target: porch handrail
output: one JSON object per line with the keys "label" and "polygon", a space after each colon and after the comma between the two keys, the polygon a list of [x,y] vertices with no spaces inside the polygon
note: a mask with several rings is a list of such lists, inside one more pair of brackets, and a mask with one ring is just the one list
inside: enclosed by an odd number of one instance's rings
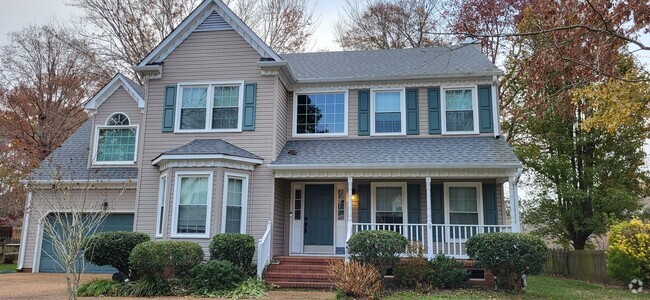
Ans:
{"label": "porch handrail", "polygon": [[262,275],[266,266],[268,266],[271,262],[271,248],[270,237],[272,225],[270,220],[267,224],[266,230],[264,234],[260,240],[259,238],[258,247],[257,270],[257,275],[258,279],[262,279]]}

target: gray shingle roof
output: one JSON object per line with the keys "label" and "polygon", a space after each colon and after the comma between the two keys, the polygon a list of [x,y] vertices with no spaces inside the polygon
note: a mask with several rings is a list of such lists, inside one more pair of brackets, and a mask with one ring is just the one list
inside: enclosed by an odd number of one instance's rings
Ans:
{"label": "gray shingle roof", "polygon": [[145,97],[145,91],[144,87],[143,87],[131,79],[125,76],[123,76],[123,77],[130,86],[144,99]]}
{"label": "gray shingle roof", "polygon": [[92,125],[92,120],[88,120],[67,139],[59,148],[54,151],[41,163],[39,167],[30,173],[29,178],[32,180],[52,180],[55,175],[60,175],[62,180],[71,180],[75,181],[94,180],[106,181],[109,180],[136,180],[138,175],[138,171],[137,167],[112,167],[88,168],[88,158],[91,151],[90,144]]}
{"label": "gray shingle roof", "polygon": [[279,156],[270,166],[278,168],[286,167],[291,168],[300,165],[308,165],[316,168],[320,167],[359,168],[463,168],[503,167],[512,168],[521,167],[521,163],[505,140],[492,137],[437,137],[439,138],[352,139],[330,140],[295,140],[287,142]]}
{"label": "gray shingle roof", "polygon": [[458,46],[406,49],[327,52],[284,54],[280,55],[289,65],[298,81],[368,80],[399,77],[406,78],[416,78],[479,75],[499,75],[503,72],[487,58],[477,47],[465,45]]}
{"label": "gray shingle roof", "polygon": [[256,159],[263,160],[260,157],[245,150],[220,139],[195,139],[188,143],[168,151],[164,152],[154,159],[154,160],[163,155],[192,155],[219,154],[242,157],[243,158]]}

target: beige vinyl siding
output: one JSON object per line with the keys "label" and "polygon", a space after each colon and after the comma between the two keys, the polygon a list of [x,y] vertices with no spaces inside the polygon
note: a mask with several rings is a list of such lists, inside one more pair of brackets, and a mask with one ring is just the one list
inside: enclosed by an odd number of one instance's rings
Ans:
{"label": "beige vinyl siding", "polygon": [[287,255],[288,253],[289,226],[290,198],[290,189],[288,181],[284,179],[275,179],[275,201],[273,227],[273,249],[272,251],[273,255]]}
{"label": "beige vinyl siding", "polygon": [[[142,131],[142,123],[143,115],[141,110],[138,106],[137,103],[123,87],[119,87],[110,97],[103,102],[101,106],[97,109],[97,113],[93,117],[93,125],[91,135],[91,139],[89,142],[89,148],[91,151],[91,155],[89,155],[89,164],[91,164],[94,156],[94,141],[96,132],[95,130],[96,126],[103,126],[106,124],[106,120],[112,115],[119,112],[124,113],[129,117],[131,125],[140,125],[139,131]],[[136,159],[140,159],[139,152]]]}
{"label": "beige vinyl siding", "polygon": [[[257,239],[261,238],[267,223],[272,218],[273,188],[273,175],[266,165],[271,162],[274,152],[273,142],[274,108],[276,93],[274,77],[262,77],[260,69],[257,64],[261,57],[234,31],[194,32],[175,50],[164,61],[163,74],[161,79],[153,79],[148,82],[148,93],[144,126],[143,155],[140,166],[140,181],[136,222],[136,230],[154,235],[158,198],[158,188],[160,173],[157,166],[152,166],[150,162],[161,153],[197,139],[221,139],[242,148],[263,158],[265,164],[257,166],[249,179],[250,191],[248,213],[250,218],[247,224],[248,231]],[[255,131],[248,131],[233,133],[161,133],[165,85],[175,85],[180,82],[212,82],[240,80],[257,83]],[[216,193],[221,193],[221,183],[217,183],[213,188]],[[220,215],[214,222],[221,221]]]}
{"label": "beige vinyl siding", "polygon": [[290,137],[291,133],[291,129],[289,128],[290,122],[286,112],[291,111],[291,102],[289,101],[288,92],[286,88],[279,79],[277,76],[275,79],[276,92],[277,96],[276,103],[276,112],[275,112],[277,124],[276,123],[275,142],[275,147],[273,157],[273,159],[278,158],[277,157],[284,146],[286,142]]}
{"label": "beige vinyl siding", "polygon": [[[84,200],[83,193],[87,192],[86,200],[101,201],[105,200],[109,202],[111,206],[111,210],[118,212],[133,212],[135,207],[135,201],[136,193],[135,189],[114,189],[72,190],[69,198],[64,198],[79,201]],[[25,242],[25,249],[24,268],[32,268],[34,264],[34,255],[37,239],[38,222],[42,218],[44,213],[49,210],[46,206],[43,199],[54,197],[55,191],[42,189],[44,190],[33,191],[32,202],[32,207],[29,212],[30,214],[29,228],[26,228],[27,232],[27,239]]]}

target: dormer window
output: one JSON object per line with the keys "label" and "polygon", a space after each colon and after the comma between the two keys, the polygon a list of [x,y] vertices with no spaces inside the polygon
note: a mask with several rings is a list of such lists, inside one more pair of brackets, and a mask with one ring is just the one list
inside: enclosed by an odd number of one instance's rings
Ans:
{"label": "dormer window", "polygon": [[95,132],[94,155],[94,164],[99,165],[113,165],[126,164],[131,165],[135,163],[136,157],[138,125],[131,125],[128,115],[122,113],[116,113],[107,118],[104,126],[97,126]]}

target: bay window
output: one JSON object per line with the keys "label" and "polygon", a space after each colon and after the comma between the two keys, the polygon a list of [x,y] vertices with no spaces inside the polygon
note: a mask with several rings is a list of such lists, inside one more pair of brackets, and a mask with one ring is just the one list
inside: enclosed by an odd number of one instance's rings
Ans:
{"label": "bay window", "polygon": [[232,173],[225,173],[224,181],[223,204],[221,233],[246,233],[246,213],[248,189],[248,175]]}
{"label": "bay window", "polygon": [[212,196],[213,172],[177,172],[174,191],[174,213],[172,231],[172,237],[210,237],[210,223]]}

